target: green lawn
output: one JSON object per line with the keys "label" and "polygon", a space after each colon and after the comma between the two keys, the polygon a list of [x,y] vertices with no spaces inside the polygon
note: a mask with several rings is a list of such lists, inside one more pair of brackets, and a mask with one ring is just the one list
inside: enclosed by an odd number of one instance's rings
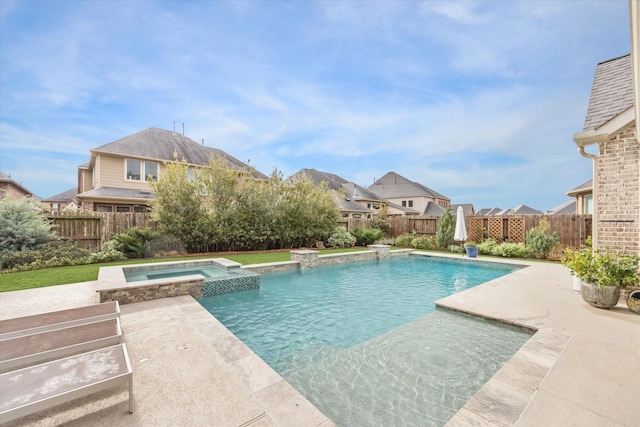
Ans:
{"label": "green lawn", "polygon": [[[189,259],[200,259],[216,257],[223,257],[240,263],[244,265],[286,261],[291,260],[289,251],[271,251],[267,252],[256,252],[225,254],[211,254],[204,256],[196,256],[169,258],[139,259],[101,264],[62,267],[15,273],[0,274],[0,292],[10,291],[66,284],[97,280],[99,268],[107,266],[174,261]],[[326,254],[367,250],[364,246],[356,248],[319,250],[320,254]]]}

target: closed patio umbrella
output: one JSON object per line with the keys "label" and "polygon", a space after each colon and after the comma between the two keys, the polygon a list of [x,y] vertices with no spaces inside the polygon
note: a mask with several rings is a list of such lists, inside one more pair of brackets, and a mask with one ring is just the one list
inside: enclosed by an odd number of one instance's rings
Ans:
{"label": "closed patio umbrella", "polygon": [[454,241],[466,241],[468,237],[464,217],[464,212],[462,206],[458,206],[456,218],[456,223],[454,237]]}

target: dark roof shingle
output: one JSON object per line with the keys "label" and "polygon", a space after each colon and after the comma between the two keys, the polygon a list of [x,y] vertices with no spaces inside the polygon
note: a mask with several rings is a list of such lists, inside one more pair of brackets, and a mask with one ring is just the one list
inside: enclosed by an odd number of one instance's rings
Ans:
{"label": "dark roof shingle", "polygon": [[597,64],[588,107],[583,130],[597,129],[633,105],[633,80],[632,73],[631,54],[611,59]]}

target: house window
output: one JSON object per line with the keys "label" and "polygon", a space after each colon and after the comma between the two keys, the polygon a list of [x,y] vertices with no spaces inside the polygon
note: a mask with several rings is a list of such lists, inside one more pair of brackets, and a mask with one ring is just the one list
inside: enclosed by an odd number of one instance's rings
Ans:
{"label": "house window", "polygon": [[116,206],[116,212],[130,212],[130,207],[126,205],[120,205]]}
{"label": "house window", "polygon": [[403,207],[407,207],[407,202],[408,201],[404,200],[401,202]]}
{"label": "house window", "polygon": [[142,161],[135,159],[126,159],[126,180],[134,180],[138,181],[141,180],[141,167]]}
{"label": "house window", "polygon": [[97,204],[96,207],[96,211],[99,212],[113,212],[113,208],[111,205],[107,205]]}
{"label": "house window", "polygon": [[135,205],[134,208],[134,212],[137,213],[144,213],[148,212],[148,210],[147,206],[139,205]]}
{"label": "house window", "polygon": [[145,169],[145,175],[144,173],[145,179],[146,181],[155,180],[159,179],[158,178],[158,170],[159,166],[157,162],[144,161],[144,165]]}
{"label": "house window", "polygon": [[408,207],[412,208],[413,206],[413,200],[409,200],[408,203]]}
{"label": "house window", "polygon": [[362,218],[362,214],[358,214],[354,213],[353,215],[352,213],[352,218],[357,219],[358,219]]}
{"label": "house window", "polygon": [[348,218],[349,217],[349,213],[342,213],[342,217],[344,218]]}
{"label": "house window", "polygon": [[158,177],[158,173],[159,165],[157,162],[143,161],[136,159],[126,159],[126,180],[140,181],[142,180],[147,181],[152,179],[157,181]]}
{"label": "house window", "polygon": [[593,214],[593,196],[592,194],[588,194],[584,196],[584,214]]}

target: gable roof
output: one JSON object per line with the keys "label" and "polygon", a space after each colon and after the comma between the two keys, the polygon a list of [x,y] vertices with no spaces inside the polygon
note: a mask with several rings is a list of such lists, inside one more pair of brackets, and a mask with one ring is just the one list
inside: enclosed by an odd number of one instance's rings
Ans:
{"label": "gable roof", "polygon": [[591,179],[584,183],[567,192],[566,195],[573,197],[574,197],[579,194],[584,193],[588,193],[593,191],[593,180]]}
{"label": "gable roof", "polygon": [[475,211],[474,210],[473,204],[469,203],[467,204],[451,204],[450,207],[451,210],[454,214],[458,212],[457,211],[458,206],[461,206],[465,215],[473,215]]}
{"label": "gable roof", "polygon": [[59,202],[68,203],[73,201],[77,203],[78,201],[76,197],[77,192],[77,187],[73,187],[75,188],[70,189],[58,194],[43,200],[45,202]]}
{"label": "gable roof", "polygon": [[305,168],[290,177],[290,179],[300,176],[309,178],[316,186],[323,182],[327,182],[328,188],[335,191],[345,190],[345,199],[350,200],[364,200],[383,201],[384,199],[378,195],[352,182],[348,181],[337,175],[319,171],[315,169],[309,169]]}
{"label": "gable roof", "polygon": [[386,174],[381,178],[376,181],[367,189],[387,199],[407,197],[427,197],[451,200],[432,189],[417,182],[411,181],[392,171]]}
{"label": "gable roof", "polygon": [[583,130],[588,130],[597,129],[633,105],[634,101],[633,96],[633,85],[631,53],[623,56],[604,61],[597,64],[588,107]]}
{"label": "gable roof", "polygon": [[0,172],[0,182],[13,185],[26,195],[36,197],[34,198],[41,199],[35,195],[29,190],[21,184],[16,181],[9,175],[1,171]]}
{"label": "gable roof", "polygon": [[495,207],[493,208],[483,208],[476,212],[476,216],[477,215],[485,216],[496,215],[503,211],[502,210],[501,208]]}
{"label": "gable roof", "polygon": [[152,127],[90,150],[94,154],[102,153],[122,155],[164,161],[175,161],[177,156],[177,161],[184,161],[189,164],[198,165],[208,165],[212,155],[220,156],[226,159],[229,165],[235,169],[241,170],[249,167],[254,173],[255,177],[264,179],[268,177],[221,150],[204,146],[183,135],[167,130]]}
{"label": "gable roof", "polygon": [[560,205],[553,208],[548,211],[547,214],[552,215],[561,215],[576,214],[576,200],[572,199],[564,202]]}
{"label": "gable roof", "polygon": [[422,215],[427,216],[442,216],[446,210],[442,207],[431,201],[428,201],[426,205],[425,209]]}
{"label": "gable roof", "polygon": [[525,205],[519,205],[511,209],[506,209],[500,212],[494,215],[529,215],[542,214],[543,212],[532,208]]}

